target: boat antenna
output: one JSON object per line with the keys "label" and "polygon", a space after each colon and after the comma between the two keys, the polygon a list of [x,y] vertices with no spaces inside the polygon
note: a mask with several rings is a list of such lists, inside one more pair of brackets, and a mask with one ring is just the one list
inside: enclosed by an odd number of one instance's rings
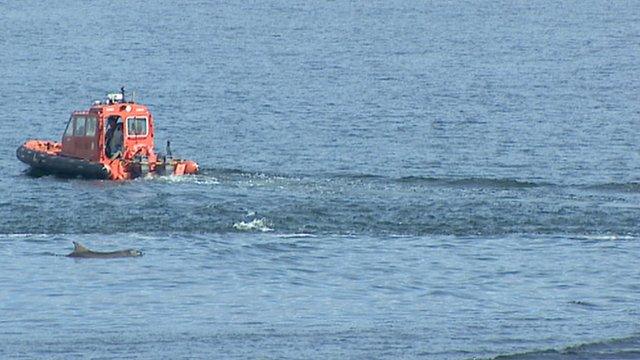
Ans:
{"label": "boat antenna", "polygon": [[120,90],[121,91],[122,99],[121,101],[124,103],[125,101],[126,103],[125,98],[125,89],[123,85]]}

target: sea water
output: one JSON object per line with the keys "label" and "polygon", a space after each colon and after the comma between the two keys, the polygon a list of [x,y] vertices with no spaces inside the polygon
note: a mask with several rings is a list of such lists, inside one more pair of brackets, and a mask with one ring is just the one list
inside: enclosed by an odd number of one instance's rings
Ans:
{"label": "sea water", "polygon": [[[0,358],[416,358],[599,359],[640,357],[640,155],[637,142],[640,125],[640,6],[634,1],[364,1],[288,2],[124,1],[0,1],[0,137]],[[171,139],[174,154],[199,162],[201,175],[116,182],[29,176],[14,150],[27,138],[59,140],[71,111],[83,109],[123,85],[154,112],[157,150]],[[62,257],[71,251],[74,240],[100,252],[135,247],[146,253],[141,259],[79,260]]]}

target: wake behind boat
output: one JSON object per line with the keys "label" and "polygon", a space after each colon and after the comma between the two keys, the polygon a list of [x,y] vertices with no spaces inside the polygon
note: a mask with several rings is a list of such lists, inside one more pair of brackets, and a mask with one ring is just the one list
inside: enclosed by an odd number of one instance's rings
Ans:
{"label": "wake behind boat", "polygon": [[70,118],[60,143],[46,140],[28,140],[17,149],[17,156],[19,160],[44,173],[68,176],[79,176],[89,178],[120,180],[132,179],[149,174],[168,175],[198,174],[198,166],[195,161],[173,158],[168,141],[166,155],[155,154],[154,145],[154,137],[153,116],[145,105],[125,100],[124,87],[120,93],[108,94],[106,102],[97,101],[87,110],[73,112]]}

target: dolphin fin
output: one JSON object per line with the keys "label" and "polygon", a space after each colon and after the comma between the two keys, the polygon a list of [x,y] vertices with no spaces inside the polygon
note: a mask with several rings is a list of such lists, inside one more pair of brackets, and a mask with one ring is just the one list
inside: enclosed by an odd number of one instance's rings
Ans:
{"label": "dolphin fin", "polygon": [[78,253],[85,253],[90,251],[90,250],[81,244],[75,241],[73,241],[74,247],[73,253],[77,254]]}

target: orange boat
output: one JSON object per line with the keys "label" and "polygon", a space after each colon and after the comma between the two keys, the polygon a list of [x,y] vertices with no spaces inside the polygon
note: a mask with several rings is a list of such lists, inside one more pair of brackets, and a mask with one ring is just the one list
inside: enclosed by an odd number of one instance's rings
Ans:
{"label": "orange boat", "polygon": [[79,176],[89,178],[120,180],[131,179],[148,175],[181,175],[198,173],[198,165],[193,161],[175,158],[171,154],[170,145],[167,141],[167,152],[164,156],[154,152],[154,135],[153,116],[145,105],[125,100],[124,87],[120,93],[108,94],[106,102],[96,101],[87,111],[74,111],[69,120],[61,143],[43,140],[28,140],[17,149],[17,156],[19,160],[44,173],[68,176]]}

